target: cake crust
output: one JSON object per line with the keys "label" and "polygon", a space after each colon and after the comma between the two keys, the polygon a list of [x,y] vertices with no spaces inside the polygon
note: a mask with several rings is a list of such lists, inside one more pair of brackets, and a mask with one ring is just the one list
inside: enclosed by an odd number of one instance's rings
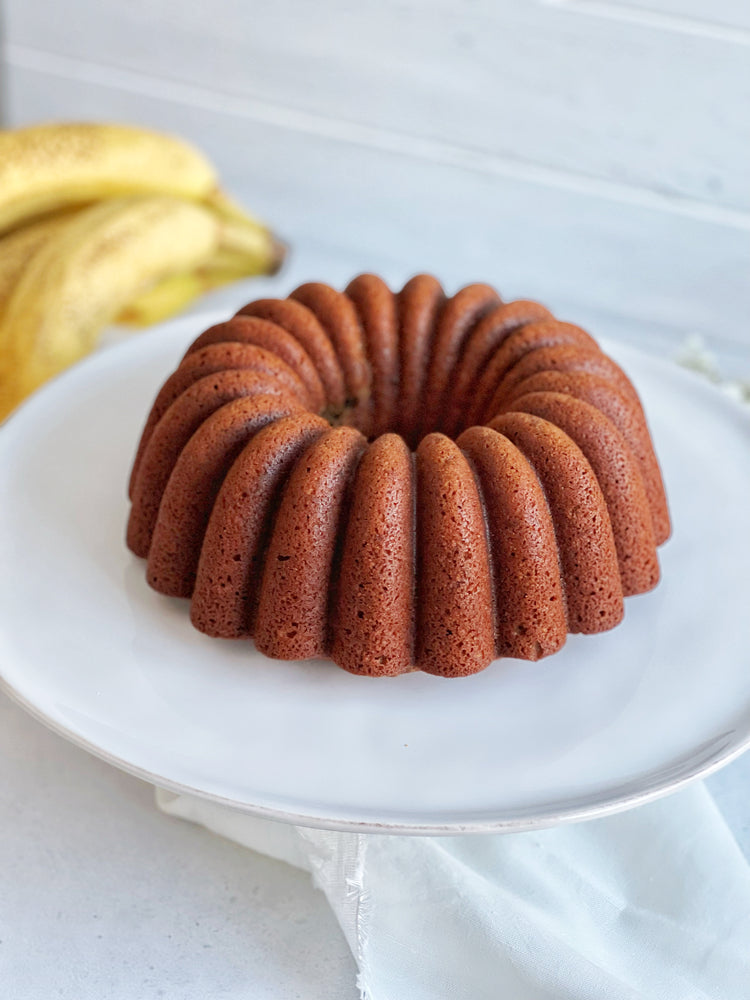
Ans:
{"label": "cake crust", "polygon": [[374,274],[355,277],[343,293],[319,282],[303,284],[286,299],[261,299],[200,334],[159,391],[146,421],[132,469],[127,545],[147,562],[147,582],[162,594],[190,599],[193,626],[214,638],[253,639],[259,651],[278,659],[331,658],[350,673],[389,677],[415,669],[449,678],[474,674],[501,656],[535,661],[560,649],[570,632],[596,633],[615,627],[624,615],[624,597],[649,591],[659,580],[658,546],[670,536],[670,520],[662,479],[641,403],[629,379],[588,333],[529,300],[506,302],[487,284],[470,284],[449,298],[435,277],[419,274],[396,293]]}

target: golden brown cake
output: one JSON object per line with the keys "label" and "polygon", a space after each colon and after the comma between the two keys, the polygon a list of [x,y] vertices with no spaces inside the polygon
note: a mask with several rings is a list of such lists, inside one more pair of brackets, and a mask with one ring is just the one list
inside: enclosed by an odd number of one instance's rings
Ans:
{"label": "golden brown cake", "polygon": [[191,619],[196,628],[218,638],[252,638],[263,654],[284,660],[329,657],[349,672],[389,676],[415,669],[452,677],[478,672],[499,656],[534,660],[559,650],[569,632],[596,633],[615,627],[623,616],[623,597],[650,590],[660,579],[656,548],[670,536],[669,516],[662,481],[640,401],[628,378],[583,329],[554,319],[546,308],[529,300],[504,303],[488,285],[470,285],[448,299],[435,277],[417,275],[395,294],[375,275],[360,275],[341,293],[321,283],[304,284],[284,300],[258,300],[197,338],[158,394],[144,428],[131,476],[128,546],[147,560],[147,582],[160,593],[191,599]]}

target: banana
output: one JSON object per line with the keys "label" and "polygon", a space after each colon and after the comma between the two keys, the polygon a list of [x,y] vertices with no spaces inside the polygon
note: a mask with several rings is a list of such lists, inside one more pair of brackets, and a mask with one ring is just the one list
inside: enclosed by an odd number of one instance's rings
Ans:
{"label": "banana", "polygon": [[[222,285],[253,276],[273,274],[277,271],[288,250],[268,229],[245,214],[228,221],[222,216],[218,221],[220,227],[219,248],[212,259],[193,270],[171,275],[152,288],[146,290],[129,303],[116,320],[138,326],[149,326],[179,312],[198,296]],[[0,322],[6,304],[27,263],[42,244],[62,228],[79,209],[65,209],[0,237]]]}
{"label": "banana", "polygon": [[223,225],[213,212],[200,205],[174,198],[154,196],[108,200],[78,212],[41,245],[29,261],[8,302],[0,326],[0,419],[37,386],[91,350],[102,327],[112,320],[130,300],[171,274],[189,271],[211,260],[219,250]]}
{"label": "banana", "polygon": [[61,212],[13,232],[0,239],[0,324],[7,304],[28,262],[41,246],[65,225],[71,217],[72,212]]}
{"label": "banana", "polygon": [[220,219],[219,250],[210,260],[191,270],[170,275],[142,293],[126,305],[115,321],[129,326],[144,327],[163,321],[186,309],[192,301],[203,294],[235,281],[259,275],[269,275],[277,272],[286,253],[286,247],[261,225],[245,217],[245,221]]}
{"label": "banana", "polygon": [[215,202],[217,211],[225,204],[224,210],[243,212],[229,199],[218,193],[216,171],[203,154],[178,138],[135,127],[110,124],[53,123],[0,132],[0,234],[23,221],[63,207],[131,194],[165,194],[198,201]]}
{"label": "banana", "polygon": [[[138,327],[146,327],[163,321],[183,311],[198,297],[214,289],[251,275],[245,266],[228,267],[211,262],[203,266],[169,276],[135,298],[124,307],[116,318],[115,322],[126,325]],[[265,273],[261,269],[254,273]]]}
{"label": "banana", "polygon": [[252,275],[275,273],[287,250],[266,227],[220,190],[214,168],[201,153],[180,139],[131,126],[73,123],[41,125],[0,133],[0,419],[30,391],[93,348],[99,330],[114,318],[144,326],[178,312],[206,290]]}

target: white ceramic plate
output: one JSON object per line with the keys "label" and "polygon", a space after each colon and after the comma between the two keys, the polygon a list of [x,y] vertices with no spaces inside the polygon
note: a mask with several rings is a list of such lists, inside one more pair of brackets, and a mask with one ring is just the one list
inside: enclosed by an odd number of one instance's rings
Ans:
{"label": "white ceramic plate", "polygon": [[205,638],[190,626],[186,602],[160,597],[145,585],[144,565],[124,548],[127,474],[143,420],[156,390],[202,325],[194,316],[101,352],[38,393],[0,432],[0,468],[4,485],[0,520],[0,672],[11,695],[52,728],[106,760],[162,786],[198,794],[273,818],[327,828],[424,833],[526,829],[616,811],[656,797],[724,764],[750,744],[750,417],[699,378],[619,345],[606,345],[631,375],[644,400],[667,482],[675,536],[661,551],[663,582],[652,594],[627,600],[624,624],[603,636],[570,637],[562,652],[536,664],[504,659],[470,679],[446,680],[418,673],[386,680],[355,677],[326,662],[287,663],[265,659],[248,643]]}

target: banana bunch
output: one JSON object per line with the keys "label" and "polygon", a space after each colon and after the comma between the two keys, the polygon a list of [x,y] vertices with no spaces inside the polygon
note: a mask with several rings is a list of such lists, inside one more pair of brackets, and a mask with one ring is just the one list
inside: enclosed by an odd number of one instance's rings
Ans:
{"label": "banana bunch", "polygon": [[200,152],[177,138],[128,126],[87,124],[49,124],[0,133],[0,420],[34,389],[91,350],[102,328],[114,321],[143,327],[177,313],[203,292],[250,275],[274,273],[284,257],[284,247],[263,224],[245,212],[220,190],[214,169]]}

